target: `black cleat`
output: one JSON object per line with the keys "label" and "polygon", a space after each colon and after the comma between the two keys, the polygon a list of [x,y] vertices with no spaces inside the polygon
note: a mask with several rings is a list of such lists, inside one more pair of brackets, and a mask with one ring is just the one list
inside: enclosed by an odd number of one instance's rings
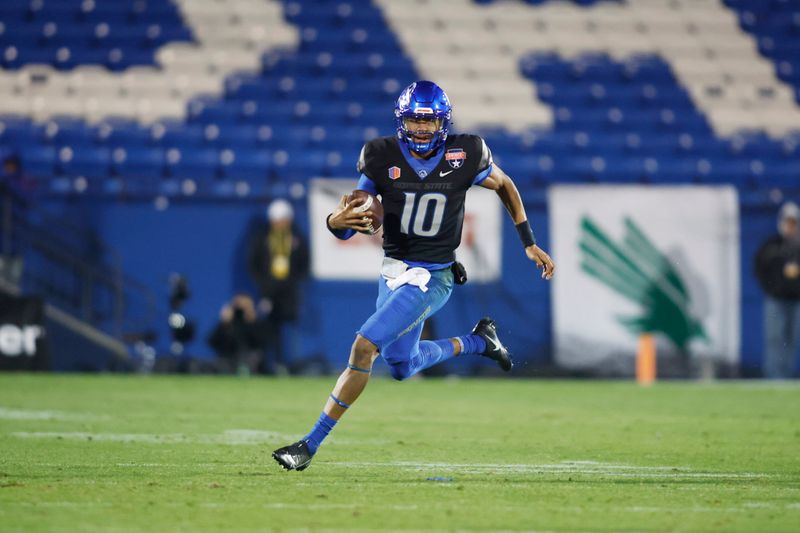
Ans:
{"label": "black cleat", "polygon": [[482,337],[486,343],[486,349],[482,355],[496,361],[500,367],[507,372],[511,370],[513,366],[513,361],[507,349],[500,341],[497,334],[495,321],[488,317],[483,317],[472,330],[472,334]]}
{"label": "black cleat", "polygon": [[284,469],[301,471],[307,468],[310,464],[313,457],[309,449],[306,441],[302,440],[288,446],[273,451],[272,456]]}

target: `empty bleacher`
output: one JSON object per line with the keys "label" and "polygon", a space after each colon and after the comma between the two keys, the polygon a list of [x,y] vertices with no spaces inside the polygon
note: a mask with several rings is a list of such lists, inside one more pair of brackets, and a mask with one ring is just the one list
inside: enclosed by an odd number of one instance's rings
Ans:
{"label": "empty bleacher", "polygon": [[[23,173],[40,181],[44,192],[56,194],[231,194],[230,182],[247,184],[248,194],[267,191],[276,182],[302,182],[312,176],[352,176],[353,162],[364,139],[392,131],[391,105],[400,88],[420,75],[438,80],[455,103],[455,127],[483,132],[503,166],[524,186],[541,187],[558,182],[731,183],[744,189],[795,186],[799,172],[795,135],[784,124],[796,114],[797,79],[791,74],[798,37],[793,2],[718,2],[486,2],[415,0],[413,10],[392,2],[263,2],[259,0],[121,2],[9,0],[0,11],[0,46],[3,50],[0,143],[17,155]],[[773,62],[777,79],[763,80],[762,64],[743,53],[742,29],[755,37],[753,48]],[[718,18],[721,10],[735,18],[742,31]],[[782,135],[762,127],[764,120],[781,127]],[[687,38],[667,41],[661,36],[677,31]]]}

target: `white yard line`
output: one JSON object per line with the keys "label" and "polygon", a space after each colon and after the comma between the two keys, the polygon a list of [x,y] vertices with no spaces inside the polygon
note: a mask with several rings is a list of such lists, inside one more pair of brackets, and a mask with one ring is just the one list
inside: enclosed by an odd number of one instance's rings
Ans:
{"label": "white yard line", "polygon": [[[348,469],[379,468],[394,469],[424,473],[426,477],[445,473],[449,475],[468,475],[539,476],[568,475],[599,477],[610,477],[640,479],[717,479],[748,480],[777,478],[778,474],[759,472],[722,472],[700,471],[689,467],[661,466],[641,466],[599,463],[586,461],[569,461],[551,464],[452,463],[376,462],[353,462],[319,461],[313,464],[319,469],[330,467]],[[189,464],[171,463],[116,463],[112,465],[121,468],[188,469],[204,468],[213,469],[238,468],[268,468],[272,466],[268,460],[266,464],[238,463],[193,463]],[[51,463],[36,463],[41,467],[65,467],[76,468],[98,466],[93,464],[83,465],[74,464],[66,465]],[[451,483],[440,483],[445,486],[457,485],[458,478]],[[759,505],[751,503],[743,506],[753,508]],[[419,483],[429,482],[420,478]],[[794,508],[800,509],[800,504],[797,504]]]}
{"label": "white yard line", "polygon": [[[55,439],[87,441],[164,444],[200,444],[223,445],[252,445],[288,443],[300,439],[302,435],[263,430],[239,429],[230,429],[218,434],[193,434],[171,433],[162,434],[142,433],[108,433],[86,432],[23,431],[10,433],[13,437],[28,439]],[[377,446],[389,443],[386,439],[342,439],[333,437],[328,444],[335,445],[351,445],[355,444]]]}
{"label": "white yard line", "polygon": [[[432,508],[438,508],[441,502],[428,502],[420,504],[403,504],[339,503],[268,502],[260,505],[243,502],[206,502],[198,502],[197,507],[212,509],[247,509],[258,508],[267,509],[310,510],[367,509],[377,504],[381,510],[410,511]],[[703,513],[752,512],[752,507],[746,504],[739,506],[710,507],[706,506],[680,507],[656,506],[615,506],[604,505],[603,509],[635,513],[661,513],[674,511],[679,508],[681,512]],[[102,507],[113,507],[117,505],[113,502],[97,501],[41,501],[37,502],[8,502],[9,506],[32,507],[91,508]],[[562,507],[560,511],[572,513],[593,513],[598,510],[591,505]],[[796,505],[790,504],[783,505],[765,504],[758,508],[776,510],[783,509],[796,511],[800,510]],[[521,503],[517,505],[503,505],[492,507],[496,511],[516,511],[522,507],[531,508],[528,504]],[[159,506],[172,507],[184,507],[185,503],[171,502],[161,502]]]}
{"label": "white yard line", "polygon": [[252,445],[297,440],[300,436],[290,434],[268,431],[244,430],[227,430],[220,434],[205,434],[193,435],[176,433],[166,434],[126,433],[67,432],[14,432],[10,434],[15,437],[30,439],[58,439],[88,441],[115,442],[127,442],[161,444],[213,444],[236,445]]}
{"label": "white yard line", "polygon": [[0,420],[50,420],[73,421],[90,421],[109,420],[110,417],[103,415],[98,415],[90,413],[74,413],[61,411],[21,409],[9,408],[0,406]]}
{"label": "white yard line", "polygon": [[665,466],[640,466],[598,463],[590,461],[568,461],[563,463],[549,464],[456,463],[375,462],[327,462],[323,465],[345,468],[382,467],[421,471],[430,471],[467,474],[483,474],[495,472],[507,475],[538,474],[568,474],[622,477],[663,478],[717,478],[750,479],[774,477],[770,474],[751,472],[700,472],[687,467]]}
{"label": "white yard line", "polygon": [[111,502],[100,502],[78,501],[40,501],[38,502],[9,502],[9,505],[16,505],[26,507],[61,507],[68,508],[108,507],[114,507],[118,505]]}

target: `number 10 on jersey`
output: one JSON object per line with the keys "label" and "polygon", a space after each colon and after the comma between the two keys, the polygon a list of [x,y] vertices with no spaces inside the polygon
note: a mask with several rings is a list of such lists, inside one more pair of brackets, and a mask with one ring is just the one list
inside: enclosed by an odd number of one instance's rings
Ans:
{"label": "number 10 on jersey", "polygon": [[[423,237],[432,237],[437,235],[440,229],[444,215],[447,198],[444,194],[438,193],[431,193],[421,194],[417,199],[417,193],[405,193],[405,202],[401,219],[401,232],[405,234],[412,234]],[[429,209],[433,209],[429,227],[425,229],[425,222],[428,217]]]}

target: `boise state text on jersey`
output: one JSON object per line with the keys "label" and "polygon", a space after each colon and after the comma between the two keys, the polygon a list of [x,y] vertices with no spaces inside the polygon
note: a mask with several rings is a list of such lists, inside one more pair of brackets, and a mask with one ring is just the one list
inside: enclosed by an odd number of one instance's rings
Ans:
{"label": "boise state text on jersey", "polygon": [[460,245],[464,213],[465,194],[471,185],[480,183],[492,170],[492,153],[480,136],[462,134],[448,136],[442,146],[428,159],[415,159],[396,137],[383,137],[368,142],[362,150],[357,169],[372,181],[384,207],[384,227],[383,247],[386,256],[401,260],[442,264],[454,261],[456,248]]}

